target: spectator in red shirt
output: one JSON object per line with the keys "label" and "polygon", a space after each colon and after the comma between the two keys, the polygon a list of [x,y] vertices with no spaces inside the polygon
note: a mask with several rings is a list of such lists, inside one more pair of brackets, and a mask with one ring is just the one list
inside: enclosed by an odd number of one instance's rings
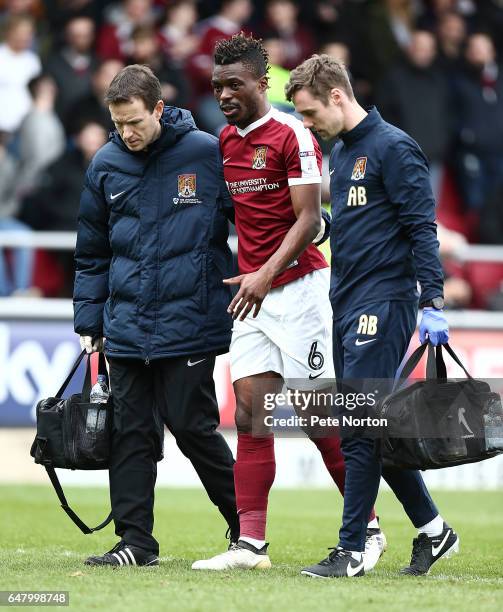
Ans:
{"label": "spectator in red shirt", "polygon": [[117,11],[111,11],[108,22],[103,25],[99,33],[97,43],[97,50],[98,56],[102,59],[117,59],[124,62],[131,51],[132,46],[131,35],[135,27],[141,25],[151,25],[154,21],[153,0],[124,0],[121,8]]}
{"label": "spectator in red shirt", "polygon": [[225,123],[218,105],[215,100],[211,86],[211,78],[213,67],[213,53],[217,41],[230,38],[239,32],[251,17],[253,7],[250,0],[223,0],[220,11],[215,15],[201,22],[198,28],[201,36],[201,40],[197,54],[191,59],[190,68],[194,95],[197,96],[196,111],[199,127],[217,135]]}

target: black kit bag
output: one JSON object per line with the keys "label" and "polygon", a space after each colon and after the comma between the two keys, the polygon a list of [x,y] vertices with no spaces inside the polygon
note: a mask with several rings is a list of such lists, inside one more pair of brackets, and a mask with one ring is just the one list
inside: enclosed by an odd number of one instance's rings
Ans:
{"label": "black kit bag", "polygon": [[[500,395],[492,391],[486,381],[472,378],[450,346],[445,343],[444,348],[465,373],[468,379],[460,380],[448,379],[442,353],[442,346],[435,347],[425,343],[415,350],[406,363],[394,391],[379,405],[377,417],[387,420],[387,426],[383,427],[381,436],[376,445],[377,452],[385,467],[426,470],[442,468],[485,460],[503,452],[503,410]],[[427,378],[404,388],[400,388],[416,367],[428,347]]]}
{"label": "black kit bag", "polygon": [[[111,444],[111,434],[113,414],[112,397],[105,403],[90,403],[91,377],[90,358],[87,357],[86,372],[82,391],[63,400],[62,396],[86,354],[83,350],[76,360],[70,372],[55,397],[39,400],[36,409],[37,433],[30,452],[36,463],[44,466],[61,503],[62,508],[83,533],[88,534],[103,528],[112,520],[112,514],[95,528],[89,528],[69,506],[54,468],[93,470],[108,468]],[[99,359],[98,372],[108,377],[104,355],[100,352]]]}

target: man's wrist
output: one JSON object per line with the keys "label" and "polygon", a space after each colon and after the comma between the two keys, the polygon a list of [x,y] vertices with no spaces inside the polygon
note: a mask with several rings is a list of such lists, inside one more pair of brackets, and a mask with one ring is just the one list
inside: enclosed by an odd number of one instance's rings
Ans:
{"label": "man's wrist", "polygon": [[444,299],[441,297],[436,297],[419,303],[420,308],[431,308],[437,310],[443,310],[445,304],[444,303]]}
{"label": "man's wrist", "polygon": [[269,284],[273,284],[272,283],[274,279],[277,274],[268,263],[265,263],[258,271],[262,274]]}

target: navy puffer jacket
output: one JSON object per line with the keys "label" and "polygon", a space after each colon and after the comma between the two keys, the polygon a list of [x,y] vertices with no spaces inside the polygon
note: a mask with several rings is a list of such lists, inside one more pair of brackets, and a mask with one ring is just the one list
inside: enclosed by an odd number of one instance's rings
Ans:
{"label": "navy puffer jacket", "polygon": [[189,112],[169,106],[163,113],[161,137],[146,152],[131,153],[116,131],[96,155],[88,170],[81,199],[75,260],[76,270],[74,293],[74,328],[79,335],[106,336],[105,353],[111,357],[140,358],[146,360],[212,352],[226,352],[230,341],[231,319],[226,310],[231,298],[230,291],[221,280],[231,274],[231,253],[227,244],[228,230],[227,217],[232,217],[232,203],[224,181],[218,139],[198,130]]}

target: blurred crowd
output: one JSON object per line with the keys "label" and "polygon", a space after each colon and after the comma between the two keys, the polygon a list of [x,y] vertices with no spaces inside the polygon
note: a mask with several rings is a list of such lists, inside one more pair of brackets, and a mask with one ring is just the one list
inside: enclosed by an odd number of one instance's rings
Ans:
{"label": "blurred crowd", "polygon": [[[0,239],[5,230],[28,232],[35,230],[75,231],[80,192],[87,164],[113,128],[103,97],[112,78],[125,64],[142,63],[151,66],[160,79],[165,103],[190,108],[200,128],[218,134],[224,121],[210,89],[214,42],[243,30],[262,38],[270,54],[270,100],[283,111],[294,112],[282,94],[290,69],[315,52],[328,53],[344,61],[351,72],[356,95],[363,105],[376,104],[384,118],[410,133],[419,143],[430,160],[432,187],[437,200],[446,267],[448,302],[453,306],[499,307],[497,293],[503,277],[501,267],[493,273],[491,291],[482,297],[473,294],[473,281],[455,258],[467,241],[503,245],[503,73],[498,61],[503,51],[503,0],[256,0],[0,0]],[[33,251],[27,248],[3,248],[0,243],[0,295],[71,295],[72,254]],[[330,149],[323,143],[325,156]]]}

